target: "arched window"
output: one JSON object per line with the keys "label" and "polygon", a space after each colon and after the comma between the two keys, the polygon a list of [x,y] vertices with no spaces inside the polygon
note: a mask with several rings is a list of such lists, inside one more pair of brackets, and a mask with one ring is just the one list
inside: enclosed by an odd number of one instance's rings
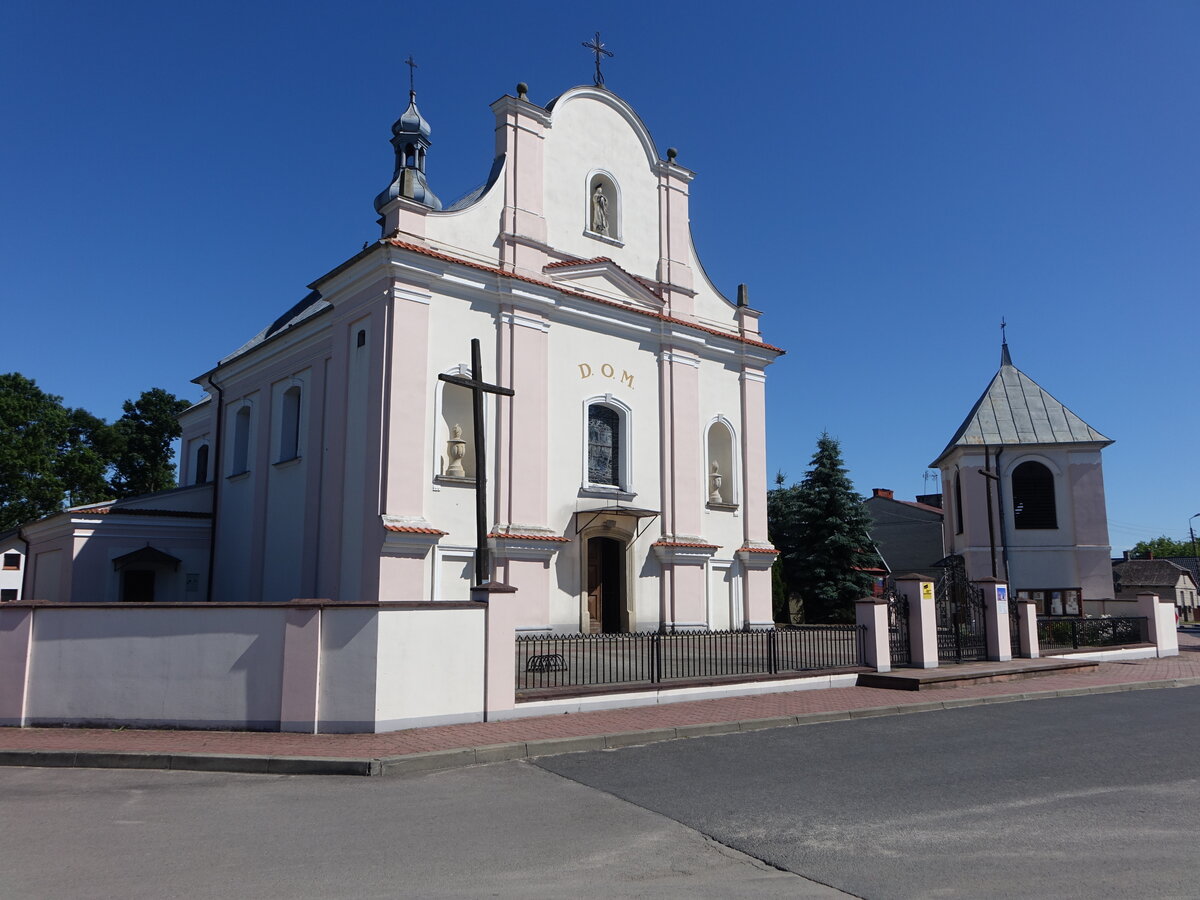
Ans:
{"label": "arched window", "polygon": [[960,477],[960,473],[956,470],[954,478],[954,510],[956,534],[963,534],[964,530],[961,486]]}
{"label": "arched window", "polygon": [[1011,478],[1014,524],[1016,529],[1057,529],[1054,475],[1044,464],[1034,461],[1025,461],[1014,468]]}
{"label": "arched window", "polygon": [[621,486],[621,416],[614,408],[593,402],[588,408],[588,482],[595,484]]}
{"label": "arched window", "polygon": [[301,387],[294,385],[283,392],[280,425],[280,448],[279,461],[282,462],[299,457],[300,440]]}
{"label": "arched window", "polygon": [[208,480],[209,452],[209,448],[208,444],[203,444],[196,450],[195,463],[195,472],[194,483],[198,485],[206,484]]}
{"label": "arched window", "polygon": [[247,405],[239,408],[234,418],[233,452],[231,460],[231,475],[238,475],[248,471],[249,447],[251,414],[251,408]]}
{"label": "arched window", "polygon": [[711,507],[728,507],[737,505],[737,475],[735,461],[733,431],[723,415],[711,423],[706,436],[707,466],[704,488],[707,505]]}

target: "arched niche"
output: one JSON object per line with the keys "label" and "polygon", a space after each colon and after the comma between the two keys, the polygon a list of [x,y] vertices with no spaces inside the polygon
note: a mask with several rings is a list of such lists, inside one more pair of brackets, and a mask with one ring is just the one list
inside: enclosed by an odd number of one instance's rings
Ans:
{"label": "arched niche", "polygon": [[705,443],[706,449],[706,466],[704,486],[706,504],[711,508],[736,508],[739,502],[736,438],[732,424],[723,416],[717,416],[708,424]]}
{"label": "arched niche", "polygon": [[[435,437],[435,475],[443,481],[469,480],[473,482],[476,474],[476,466],[474,444],[472,393],[466,388],[438,380],[435,401],[436,406]],[[464,363],[446,370],[442,374],[470,376],[470,367]]]}
{"label": "arched niche", "polygon": [[585,234],[617,243],[621,242],[621,197],[618,183],[611,174],[603,170],[593,170],[588,176],[586,183],[585,200]]}

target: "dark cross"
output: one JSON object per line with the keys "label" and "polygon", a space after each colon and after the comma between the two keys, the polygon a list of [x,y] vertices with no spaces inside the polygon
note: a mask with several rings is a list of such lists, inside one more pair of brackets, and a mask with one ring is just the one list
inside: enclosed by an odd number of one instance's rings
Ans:
{"label": "dark cross", "polygon": [[410,93],[415,93],[415,68],[418,67],[410,53],[409,57],[404,63],[410,67]]}
{"label": "dark cross", "polygon": [[1006,343],[1006,322],[1004,317],[1002,316],[1001,326],[1002,334],[1002,343]]}
{"label": "dark cross", "polygon": [[484,382],[480,358],[480,341],[476,338],[471,340],[471,376],[438,374],[440,380],[466,388],[472,392],[475,464],[476,500],[476,526],[475,587],[481,587],[491,583],[491,559],[488,545],[486,455],[484,432],[484,414],[483,393],[490,393],[505,396],[514,396],[512,389]]}
{"label": "dark cross", "polygon": [[601,69],[601,62],[602,56],[613,57],[614,53],[606,49],[604,44],[600,41],[600,33],[597,31],[592,42],[583,42],[582,46],[593,51],[595,55],[595,66],[594,85],[598,87],[603,87],[604,81]]}

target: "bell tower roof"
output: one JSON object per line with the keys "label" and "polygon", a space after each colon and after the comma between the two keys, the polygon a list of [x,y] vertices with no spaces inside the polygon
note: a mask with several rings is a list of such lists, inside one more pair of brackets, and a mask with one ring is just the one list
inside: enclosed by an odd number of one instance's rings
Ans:
{"label": "bell tower roof", "polygon": [[406,63],[410,68],[409,105],[393,125],[391,142],[395,153],[395,166],[391,184],[375,198],[374,207],[376,211],[382,213],[384,207],[401,196],[436,210],[442,209],[441,201],[429,187],[425,173],[427,152],[430,146],[431,127],[417,107],[414,80],[416,64],[410,55]]}

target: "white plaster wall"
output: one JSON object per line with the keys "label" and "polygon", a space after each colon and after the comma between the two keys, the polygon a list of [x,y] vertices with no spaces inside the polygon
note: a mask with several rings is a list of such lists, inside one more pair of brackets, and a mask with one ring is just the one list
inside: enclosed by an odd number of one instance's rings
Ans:
{"label": "white plaster wall", "polygon": [[379,612],[373,608],[349,607],[345,608],[327,607],[322,612],[320,643],[321,651],[318,696],[319,731],[339,733],[370,732],[375,731],[375,715],[377,672],[379,648]]}
{"label": "white plaster wall", "polygon": [[[434,247],[495,265],[498,260],[498,251],[496,239],[504,203],[504,173],[502,170],[497,179],[486,193],[468,208],[453,212],[431,212],[426,215],[426,240]],[[442,198],[447,203],[452,202],[457,198]],[[483,169],[480,175],[487,175],[490,169]],[[432,183],[436,187],[436,174]]]}
{"label": "white plaster wall", "polygon": [[375,731],[382,732],[414,727],[463,722],[482,721],[484,705],[484,608],[475,609],[455,609],[379,610],[379,645],[375,713]]}
{"label": "white plaster wall", "polygon": [[[655,279],[659,260],[659,213],[658,180],[640,140],[629,121],[612,105],[593,95],[570,95],[558,101],[552,112],[552,127],[546,131],[544,172],[545,212],[550,246],[582,258],[606,256],[634,274]],[[620,195],[620,239],[624,247],[583,235],[590,224],[589,174],[600,168],[618,184]]]}
{"label": "white plaster wall", "polygon": [[27,711],[29,722],[92,723],[117,722],[140,725],[251,728],[277,728],[281,685],[284,611],[279,609],[130,608],[40,609],[35,613]]}

